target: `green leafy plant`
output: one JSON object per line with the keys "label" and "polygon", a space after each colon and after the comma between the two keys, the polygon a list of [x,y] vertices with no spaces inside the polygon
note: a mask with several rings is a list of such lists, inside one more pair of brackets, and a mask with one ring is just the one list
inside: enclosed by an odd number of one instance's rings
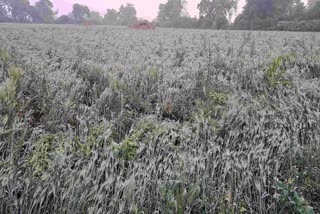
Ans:
{"label": "green leafy plant", "polygon": [[51,165],[52,161],[52,153],[54,153],[57,146],[59,142],[60,141],[58,137],[52,134],[45,134],[40,136],[40,138],[36,141],[32,143],[32,150],[29,161],[32,167],[33,172],[32,173],[37,176],[41,176],[45,171]]}
{"label": "green leafy plant", "polygon": [[99,123],[101,124],[96,124],[91,126],[84,141],[85,142],[80,142],[80,140],[78,136],[74,136],[73,141],[71,144],[73,145],[73,152],[80,152],[80,155],[84,155],[85,157],[89,157],[91,154],[94,147],[100,147],[102,146],[104,142],[104,138],[103,135],[106,128],[104,125],[105,124]]}
{"label": "green leafy plant", "polygon": [[152,79],[156,79],[159,75],[159,72],[157,66],[153,66],[148,72],[149,77],[154,78]]}
{"label": "green leafy plant", "polygon": [[129,132],[129,134],[130,138],[137,142],[147,143],[152,140],[153,137],[160,137],[165,134],[168,130],[168,126],[167,128],[164,124],[159,123],[159,121],[157,121],[157,118],[151,117],[149,118],[144,118],[139,121],[133,126]]}
{"label": "green leafy plant", "polygon": [[283,67],[283,61],[289,57],[287,56],[278,56],[274,58],[273,57],[272,62],[271,62],[266,70],[266,76],[268,85],[270,88],[274,88],[278,85],[280,84],[285,85],[290,84],[290,81],[286,80],[283,79],[283,74],[286,73],[286,68]]}
{"label": "green leafy plant", "polygon": [[136,142],[134,142],[131,138],[127,137],[122,141],[122,142],[118,144],[113,146],[113,150],[114,150],[116,157],[121,158],[122,158],[127,161],[128,161],[132,160],[135,156],[137,151],[138,146]]}
{"label": "green leafy plant", "polygon": [[10,54],[8,50],[6,49],[1,49],[0,52],[0,61],[1,61],[5,64],[7,64],[8,63],[10,58]]}
{"label": "green leafy plant", "polygon": [[22,69],[16,66],[12,66],[9,68],[8,77],[2,87],[0,87],[0,101],[5,103],[7,106],[13,108],[17,106],[16,98],[17,90],[18,85],[22,77]]}
{"label": "green leafy plant", "polygon": [[276,199],[280,208],[280,212],[278,213],[287,213],[308,214],[313,214],[313,208],[310,206],[308,204],[303,197],[296,190],[294,179],[289,179],[287,183],[284,183],[278,180],[275,183],[274,188],[276,192],[273,197]]}
{"label": "green leafy plant", "polygon": [[316,148],[309,149],[304,149],[301,154],[297,155],[295,166],[293,169],[296,171],[291,174],[294,175],[298,175],[296,182],[304,196],[304,197],[315,209],[315,213],[318,213],[320,211],[317,206],[320,199],[320,167],[319,169],[320,161],[320,150]]}
{"label": "green leafy plant", "polygon": [[200,183],[196,182],[194,183],[184,182],[182,178],[181,180],[171,180],[166,182],[160,187],[161,197],[161,211],[165,213],[178,213],[180,214],[185,213],[188,208],[192,210],[192,212],[199,213],[207,213],[204,205],[206,200],[206,199],[201,193]]}
{"label": "green leafy plant", "polygon": [[223,114],[225,110],[226,104],[228,97],[226,93],[213,91],[214,90],[209,90],[207,93],[207,99],[203,101],[202,100],[198,100],[196,101],[197,111],[193,112],[191,115],[191,121],[199,120],[202,121],[203,119],[207,121],[210,126],[214,129],[220,128],[219,127],[218,120]]}
{"label": "green leafy plant", "polygon": [[183,182],[178,180],[170,180],[172,181],[166,183],[161,189],[161,197],[163,206],[161,210],[165,213],[175,213],[180,214],[184,213],[186,196],[184,193],[185,186]]}
{"label": "green leafy plant", "polygon": [[213,90],[209,91],[208,95],[210,104],[214,106],[223,105],[225,105],[227,100],[228,100],[228,98],[227,94],[221,92],[211,91]]}
{"label": "green leafy plant", "polygon": [[17,94],[19,90],[19,86],[22,78],[22,69],[16,66],[10,66],[9,69],[8,76],[3,84],[4,85],[0,85],[0,123],[1,127],[0,130],[3,128],[10,128],[10,127],[13,122],[16,113],[19,107],[17,98],[18,100]]}
{"label": "green leafy plant", "polygon": [[125,82],[122,81],[116,78],[112,77],[110,77],[111,87],[112,89],[118,91],[116,90],[124,91],[126,89],[126,85]]}
{"label": "green leafy plant", "polygon": [[106,131],[106,126],[105,128],[104,124],[100,123],[101,124],[94,125],[89,129],[88,133],[87,138],[86,140],[89,145],[93,145],[96,144],[101,146],[102,145],[104,141],[103,136],[105,129]]}

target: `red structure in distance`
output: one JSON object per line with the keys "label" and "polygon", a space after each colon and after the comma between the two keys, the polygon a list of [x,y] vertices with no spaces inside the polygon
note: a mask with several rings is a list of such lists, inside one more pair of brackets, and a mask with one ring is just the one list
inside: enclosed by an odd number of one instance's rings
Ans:
{"label": "red structure in distance", "polygon": [[130,29],[138,29],[147,30],[151,30],[155,29],[155,27],[149,23],[147,22],[142,22],[138,23],[132,24],[127,27]]}

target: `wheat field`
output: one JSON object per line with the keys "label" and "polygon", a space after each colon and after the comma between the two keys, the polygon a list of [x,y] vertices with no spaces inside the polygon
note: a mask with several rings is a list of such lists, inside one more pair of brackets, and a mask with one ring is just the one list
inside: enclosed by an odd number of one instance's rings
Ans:
{"label": "wheat field", "polygon": [[22,25],[0,24],[0,214],[24,213],[93,213],[217,213],[221,214],[252,213],[320,213],[320,33],[267,32],[160,29],[146,31],[129,29],[120,27],[60,25]]}

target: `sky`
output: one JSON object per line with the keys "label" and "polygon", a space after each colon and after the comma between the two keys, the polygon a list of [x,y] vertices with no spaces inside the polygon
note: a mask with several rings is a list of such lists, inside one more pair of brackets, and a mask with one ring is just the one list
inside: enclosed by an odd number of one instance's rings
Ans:
{"label": "sky", "polygon": [[[158,8],[160,3],[166,3],[168,0],[51,0],[54,6],[54,9],[57,9],[59,11],[59,15],[69,14],[72,10],[72,5],[75,3],[86,5],[92,10],[97,11],[104,15],[107,9],[114,9],[118,10],[121,4],[132,3],[135,7],[137,11],[137,17],[146,19],[151,21],[157,16]],[[190,16],[198,16],[199,10],[198,12],[197,5],[201,0],[187,0],[187,10]],[[242,9],[245,4],[245,0],[239,0],[237,14],[241,13]],[[31,4],[33,4],[38,0],[30,0]]]}

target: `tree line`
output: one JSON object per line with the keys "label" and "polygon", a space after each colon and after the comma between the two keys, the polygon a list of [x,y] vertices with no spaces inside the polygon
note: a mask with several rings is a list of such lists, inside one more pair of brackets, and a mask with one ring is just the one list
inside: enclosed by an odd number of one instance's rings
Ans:
{"label": "tree line", "polygon": [[[320,0],[310,0],[307,8],[301,0],[247,0],[247,3],[243,11],[243,13],[236,17],[234,23],[234,27],[238,29],[252,29],[256,30],[271,29],[269,30],[280,28],[279,23],[287,24],[300,23],[305,23],[305,30],[312,27],[307,25],[315,22],[311,22],[311,20],[318,20],[317,24],[319,24],[320,16]],[[319,30],[320,25],[318,26]]]}
{"label": "tree line", "polygon": [[238,0],[201,0],[198,6],[199,14],[199,18],[189,16],[185,11],[186,1],[184,0],[167,0],[166,4],[160,4],[159,9],[158,16],[156,21],[157,25],[165,27],[177,27],[215,29],[231,29],[254,30],[299,30],[306,31],[310,30],[315,31],[320,31],[320,0],[309,0],[307,6],[300,0],[246,0],[246,4],[241,14],[236,17],[233,23],[230,22],[237,10]]}
{"label": "tree line", "polygon": [[78,4],[73,4],[73,8],[71,12],[67,15],[57,16],[59,11],[54,11],[53,7],[53,3],[49,0],[41,0],[37,1],[34,5],[30,5],[29,0],[0,0],[0,22],[34,23],[43,23],[72,24],[86,22],[91,22],[94,24],[102,24],[123,25],[127,25],[132,23],[137,22],[136,10],[133,4],[121,5],[118,11],[112,9],[108,9],[106,14],[103,18],[100,13],[95,11],[91,11],[86,5]]}
{"label": "tree line", "polygon": [[[307,6],[300,0],[247,0],[243,12],[236,17],[233,23],[231,21],[237,10],[238,0],[201,0],[197,7],[199,11],[199,18],[189,16],[186,10],[186,0],[167,0],[167,2],[159,5],[158,14],[153,23],[158,26],[163,27],[188,28],[222,29],[269,30],[304,30],[320,30],[320,0],[309,0]],[[79,4],[74,4],[72,12],[67,15],[58,16],[58,11],[54,11],[53,4],[50,0],[39,0],[34,5],[30,5],[29,0],[0,0],[0,22],[44,23],[70,24],[86,22],[90,22],[94,24],[119,25],[129,25],[142,19],[137,19],[137,12],[133,4],[121,5],[118,10],[112,9],[108,9],[103,17],[99,12],[89,10],[87,6]]]}

